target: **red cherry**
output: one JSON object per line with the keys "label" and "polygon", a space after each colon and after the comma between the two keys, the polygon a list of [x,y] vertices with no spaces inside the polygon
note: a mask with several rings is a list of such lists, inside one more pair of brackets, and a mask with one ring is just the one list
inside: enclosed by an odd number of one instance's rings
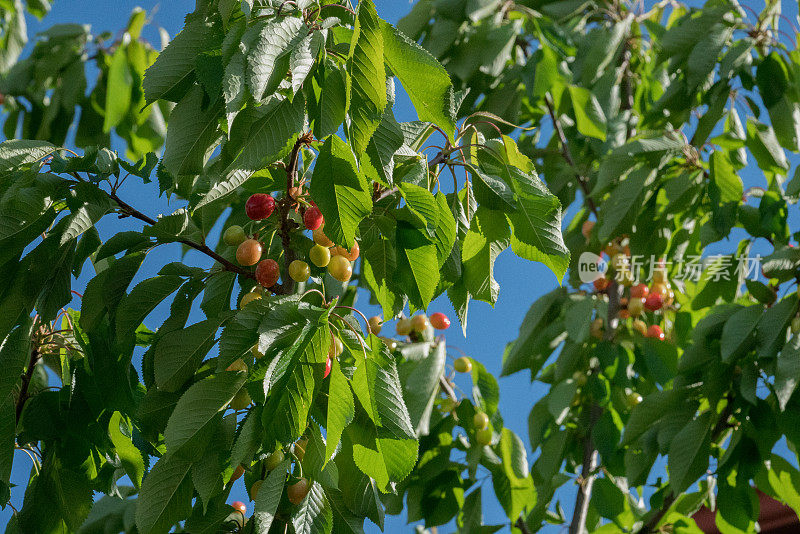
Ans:
{"label": "red cherry", "polygon": [[663,298],[660,293],[654,292],[649,295],[645,301],[644,308],[650,311],[656,311],[662,308],[663,304]]}
{"label": "red cherry", "polygon": [[630,288],[630,294],[631,298],[647,298],[649,294],[649,287],[645,284],[641,283],[634,286]]}
{"label": "red cherry", "polygon": [[274,210],[275,206],[275,199],[269,194],[258,193],[250,196],[245,205],[245,211],[247,216],[252,220],[260,220],[268,218]]}
{"label": "red cherry", "polygon": [[280,270],[277,262],[272,259],[266,259],[259,262],[256,268],[255,276],[258,283],[264,287],[273,287],[277,282],[280,275]]}
{"label": "red cherry", "polygon": [[429,320],[431,325],[438,330],[443,330],[448,329],[451,323],[449,318],[444,314],[440,312],[436,312],[430,316]]}
{"label": "red cherry", "polygon": [[323,378],[327,378],[331,371],[332,365],[332,360],[333,359],[329,358],[326,361],[326,365],[324,373]]}
{"label": "red cherry", "polygon": [[606,278],[602,277],[601,278],[595,279],[593,283],[594,288],[598,292],[603,292],[608,288],[610,284],[610,280]]}
{"label": "red cherry", "polygon": [[650,338],[654,338],[660,340],[664,340],[665,336],[660,326],[656,325],[650,325],[647,331],[646,337]]}
{"label": "red cherry", "polygon": [[244,503],[240,501],[236,501],[231,504],[231,505],[234,509],[238,511],[243,515],[245,515],[247,509],[245,503]]}
{"label": "red cherry", "polygon": [[319,228],[324,222],[324,218],[320,211],[318,207],[314,205],[305,211],[303,218],[305,227],[309,230],[315,230]]}

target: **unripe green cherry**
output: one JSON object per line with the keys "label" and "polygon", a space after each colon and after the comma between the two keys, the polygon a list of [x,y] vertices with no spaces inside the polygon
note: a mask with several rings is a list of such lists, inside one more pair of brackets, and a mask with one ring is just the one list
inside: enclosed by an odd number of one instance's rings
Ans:
{"label": "unripe green cherry", "polygon": [[265,462],[265,466],[268,471],[271,471],[278,467],[283,461],[285,457],[283,450],[279,449],[274,452],[270,454],[267,458]]}
{"label": "unripe green cherry", "polygon": [[492,429],[487,427],[488,428],[481,429],[476,431],[476,439],[477,443],[481,446],[486,446],[491,444],[493,435]]}
{"label": "unripe green cherry", "polygon": [[461,357],[456,359],[454,363],[454,368],[457,372],[462,373],[467,373],[471,372],[472,368],[472,364],[468,357]]}
{"label": "unripe green cherry", "polygon": [[406,318],[402,318],[397,321],[396,327],[396,334],[404,336],[410,334],[412,330],[412,325],[410,320]]}
{"label": "unripe green cherry", "polygon": [[489,424],[489,418],[486,413],[480,412],[476,412],[473,418],[473,423],[477,430],[481,430],[486,429]]}
{"label": "unripe green cherry", "polygon": [[372,334],[379,335],[382,329],[382,322],[381,318],[377,316],[373,316],[368,320],[369,330]]}
{"label": "unripe green cherry", "polygon": [[418,314],[411,318],[411,322],[413,330],[420,333],[424,332],[430,324],[428,319],[425,314]]}
{"label": "unripe green cherry", "polygon": [[238,225],[233,225],[227,228],[223,236],[223,240],[226,245],[239,247],[238,246],[247,239],[247,237],[242,227]]}
{"label": "unripe green cherry", "polygon": [[289,268],[289,274],[292,279],[296,282],[300,283],[305,282],[309,279],[310,275],[310,270],[309,265],[305,262],[301,260],[295,260],[290,263]]}
{"label": "unripe green cherry", "polygon": [[330,251],[328,248],[318,244],[315,244],[311,249],[309,255],[311,261],[318,267],[325,267],[329,264],[331,260],[331,256]]}
{"label": "unripe green cherry", "polygon": [[351,262],[344,257],[338,255],[330,258],[327,268],[330,275],[335,279],[343,283],[348,281],[351,279],[353,272]]}
{"label": "unripe green cherry", "polygon": [[329,347],[328,356],[332,358],[336,358],[341,355],[344,349],[342,341],[338,337],[334,336],[331,341]]}

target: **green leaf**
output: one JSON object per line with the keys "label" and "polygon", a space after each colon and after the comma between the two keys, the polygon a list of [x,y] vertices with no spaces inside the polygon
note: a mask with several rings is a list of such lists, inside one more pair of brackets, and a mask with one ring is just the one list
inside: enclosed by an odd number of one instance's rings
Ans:
{"label": "green leaf", "polygon": [[305,103],[300,94],[291,101],[277,98],[260,107],[249,107],[239,114],[233,126],[231,135],[244,140],[237,149],[234,160],[194,208],[202,207],[231,193],[252,177],[254,173],[289,153],[295,136],[303,129],[305,116]]}
{"label": "green leaf", "polygon": [[108,78],[106,91],[109,96],[106,100],[105,115],[103,129],[104,133],[108,133],[117,126],[128,116],[132,103],[133,77],[128,61],[127,46],[119,46],[112,56],[107,78]]}
{"label": "green leaf", "polygon": [[151,103],[159,99],[163,99],[178,102],[193,82],[195,78],[194,72],[196,56],[208,49],[214,38],[214,31],[211,25],[204,22],[200,19],[194,19],[187,22],[182,30],[158,56],[155,62],[147,69],[142,83],[147,103]]}
{"label": "green leaf", "polygon": [[632,220],[642,207],[642,194],[645,190],[647,185],[655,176],[655,171],[647,167],[642,167],[632,172],[614,188],[609,199],[602,204],[601,208],[597,233],[599,240],[606,242],[613,236],[617,235],[623,225],[623,222]]}
{"label": "green leaf", "polygon": [[246,377],[244,372],[224,372],[193,384],[181,398],[169,420],[164,434],[165,442],[169,456],[196,459],[201,456],[211,436],[209,430],[218,414],[224,410],[243,385]]}
{"label": "green leaf", "polygon": [[173,457],[167,457],[159,460],[144,479],[136,508],[136,527],[141,534],[165,534],[179,521],[188,517],[191,512],[192,504],[193,488],[190,474],[192,463]]}
{"label": "green leaf", "polygon": [[219,325],[215,318],[197,323],[188,327],[168,332],[161,337],[155,346],[154,363],[154,373],[156,383],[161,390],[172,392],[178,391],[194,374],[213,344],[215,335]]}
{"label": "green leaf", "polygon": [[171,275],[169,276],[159,276],[145,280],[136,285],[130,293],[126,295],[120,303],[116,316],[116,337],[121,340],[132,334],[150,313],[154,310],[156,306],[174,292],[183,282],[183,277]]}
{"label": "green leaf", "polygon": [[384,61],[384,45],[379,18],[372,0],[366,0],[359,4],[348,61],[350,105],[349,113],[351,118],[349,137],[355,153],[362,154],[366,151],[369,141],[381,122],[387,102]]}
{"label": "green leaf", "polygon": [[326,428],[327,437],[325,455],[325,463],[332,458],[338,447],[344,429],[353,421],[355,414],[355,407],[353,395],[348,381],[342,372],[338,359],[333,358],[330,376]]}
{"label": "green leaf", "polygon": [[371,245],[362,249],[361,254],[363,280],[382,307],[384,317],[394,317],[400,310],[404,304],[399,294],[395,291],[391,282],[396,271],[397,260],[395,246],[387,239],[379,238]]}
{"label": "green leaf", "polygon": [[286,473],[290,465],[290,460],[286,459],[273,470],[269,474],[262,484],[255,501],[253,518],[256,526],[256,530],[259,534],[268,532],[274,520],[281,498],[286,481]]}
{"label": "green leaf", "polygon": [[397,265],[398,269],[395,275],[399,281],[399,286],[404,288],[412,304],[421,310],[427,308],[433,298],[440,279],[439,271],[430,267],[438,264],[438,257],[436,247],[421,230],[401,220],[397,227]]}
{"label": "green leaf", "polygon": [[509,247],[511,234],[506,218],[503,212],[493,210],[480,206],[474,215],[462,244],[462,278],[464,286],[474,298],[494,304],[499,296],[499,285],[493,276],[494,270],[494,264],[499,254]]}
{"label": "green leaf", "polygon": [[0,484],[8,484],[11,474],[14,455],[16,436],[16,404],[13,392],[14,387],[18,383],[26,365],[30,358],[30,332],[32,321],[26,318],[21,325],[17,326],[5,339],[0,347],[0,406],[4,409],[7,416],[0,421]]}
{"label": "green leaf", "polygon": [[57,148],[51,143],[46,141],[23,139],[9,139],[0,143],[0,174],[16,169],[22,166],[42,159],[55,152]]}
{"label": "green leaf", "polygon": [[295,93],[301,89],[305,80],[314,66],[318,54],[321,48],[324,44],[324,38],[322,32],[315,31],[304,37],[291,52],[289,65],[292,81],[292,88]]}
{"label": "green leaf", "polygon": [[760,305],[755,305],[743,308],[732,315],[726,322],[722,332],[720,352],[723,362],[730,363],[735,357],[740,356],[755,342],[755,334],[756,328],[759,322],[764,315],[764,308]]}
{"label": "green leaf", "polygon": [[115,453],[119,456],[122,465],[135,487],[140,488],[145,469],[144,460],[140,451],[133,443],[131,437],[131,426],[129,421],[119,412],[114,412],[110,419],[108,428],[110,437],[115,449]]}
{"label": "green leaf", "polygon": [[527,313],[521,324],[518,338],[510,344],[504,355],[501,376],[507,376],[532,366],[532,357],[537,340],[547,324],[554,319],[553,312],[565,297],[565,290],[557,289],[537,299]]}
{"label": "green leaf", "polygon": [[510,168],[511,179],[509,184],[516,194],[518,209],[514,212],[507,214],[512,229],[511,244],[512,250],[519,256],[529,260],[541,262],[553,271],[560,283],[569,265],[570,254],[564,243],[561,231],[562,210],[559,199],[550,193],[535,174],[526,175],[514,168]]}
{"label": "green leaf", "polygon": [[320,140],[336,133],[345,120],[349,104],[348,89],[349,85],[348,74],[345,70],[339,68],[331,61],[327,61],[324,65],[325,69],[318,69],[318,75],[319,81],[315,80],[315,87],[318,87],[318,116],[314,121],[314,135]]}
{"label": "green leaf", "polygon": [[201,174],[210,148],[220,137],[219,122],[222,106],[222,101],[204,106],[204,92],[199,86],[195,86],[188,94],[179,101],[170,114],[170,126],[166,140],[162,164],[173,176],[192,175]]}
{"label": "green leaf", "polygon": [[388,23],[380,21],[384,48],[383,53],[386,64],[395,76],[397,76],[410,98],[421,121],[429,121],[441,127],[452,140],[456,128],[450,113],[452,95],[452,84],[446,69],[426,50]]}
{"label": "green leaf", "polygon": [[576,126],[579,132],[585,136],[595,138],[605,142],[606,139],[606,129],[605,127],[606,119],[602,109],[596,97],[586,88],[569,85],[568,88],[576,121]]}
{"label": "green leaf", "polygon": [[713,221],[715,229],[723,236],[727,235],[736,222],[738,208],[742,204],[743,184],[727,154],[725,151],[714,151],[711,156],[711,180],[709,184],[709,194],[712,204]]}
{"label": "green leaf", "polygon": [[784,346],[778,357],[775,375],[774,390],[779,403],[780,409],[784,410],[797,386],[800,375],[800,336],[796,335]]}
{"label": "green leaf", "polygon": [[503,460],[503,467],[507,476],[511,479],[526,479],[530,474],[525,447],[521,439],[513,432],[507,428],[503,428],[500,441],[498,446]]}
{"label": "green leaf", "polygon": [[371,213],[372,207],[371,189],[363,175],[358,169],[352,152],[347,144],[335,135],[328,138],[321,148],[315,164],[314,173],[311,183],[312,194],[325,219],[325,233],[334,243],[344,246],[349,250],[353,245],[359,223]]}
{"label": "green leaf", "polygon": [[425,436],[429,434],[430,428],[430,420],[434,405],[439,392],[439,381],[444,374],[446,359],[446,351],[444,342],[438,342],[427,356],[417,361],[410,360],[400,364],[398,369],[403,387],[403,395],[409,414],[410,419],[417,436]]}
{"label": "green leaf", "polygon": [[259,101],[275,92],[288,71],[290,55],[300,42],[308,34],[308,29],[300,17],[288,16],[267,21],[258,26],[258,34],[252,42],[247,55],[247,83],[254,98]]}
{"label": "green leaf", "polygon": [[708,412],[691,421],[679,431],[672,440],[669,448],[668,463],[668,470],[670,477],[670,485],[673,491],[678,494],[684,491],[698,478],[704,473],[708,466],[710,450],[711,414]]}
{"label": "green leaf", "polygon": [[297,534],[310,534],[329,533],[331,532],[333,520],[332,511],[324,490],[320,484],[314,481],[308,494],[298,506],[297,510],[292,517],[292,523]]}
{"label": "green leaf", "polygon": [[344,497],[340,491],[336,490],[327,489],[326,493],[332,511],[333,523],[333,527],[332,532],[346,534],[364,534],[363,526],[364,518],[353,513],[347,506],[344,501]]}

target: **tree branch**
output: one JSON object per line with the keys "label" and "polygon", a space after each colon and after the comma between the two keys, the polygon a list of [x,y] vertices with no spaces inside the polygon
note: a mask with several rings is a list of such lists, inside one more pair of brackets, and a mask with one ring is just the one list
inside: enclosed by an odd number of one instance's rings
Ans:
{"label": "tree branch", "polygon": [[[220,255],[203,243],[199,243],[186,239],[178,239],[177,241],[190,247],[210,257],[223,266],[223,269],[248,278],[254,278],[254,274],[250,271],[243,268],[233,263]],[[115,191],[105,192],[118,206],[123,215],[121,216],[129,216],[139,220],[151,226],[155,225],[157,221],[136,209],[124,201],[117,195]]]}
{"label": "tree branch", "polygon": [[40,357],[38,346],[30,351],[31,352],[27,368],[25,372],[22,376],[22,382],[16,405],[16,422],[19,423],[24,406],[29,397],[28,391],[30,383],[32,379],[34,371]]}
{"label": "tree branch", "polygon": [[561,145],[561,153],[563,158],[574,171],[579,185],[583,191],[584,197],[588,206],[595,215],[598,216],[598,211],[593,199],[591,197],[586,179],[578,170],[569,148],[565,134],[556,116],[554,106],[549,94],[545,94],[545,102],[548,109],[548,112]]}

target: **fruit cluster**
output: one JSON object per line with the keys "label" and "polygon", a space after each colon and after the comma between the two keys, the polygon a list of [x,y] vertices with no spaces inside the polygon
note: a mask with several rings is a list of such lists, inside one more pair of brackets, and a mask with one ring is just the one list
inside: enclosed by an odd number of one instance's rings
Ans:
{"label": "fruit cluster", "polygon": [[[609,276],[596,279],[593,284],[595,289],[598,293],[606,292],[614,279],[627,288],[626,295],[620,298],[620,309],[618,317],[622,320],[633,319],[631,326],[633,330],[643,336],[660,340],[665,340],[664,332],[660,325],[655,323],[648,325],[642,318],[648,316],[653,319],[664,309],[672,306],[675,298],[674,292],[667,278],[665,266],[663,261],[659,263],[653,273],[653,283],[649,286],[643,283],[635,284],[635,273],[631,270],[630,249],[626,246],[611,244],[604,252],[609,255]],[[598,317],[592,322],[590,330],[591,335],[599,339],[603,337],[604,321]]]}

